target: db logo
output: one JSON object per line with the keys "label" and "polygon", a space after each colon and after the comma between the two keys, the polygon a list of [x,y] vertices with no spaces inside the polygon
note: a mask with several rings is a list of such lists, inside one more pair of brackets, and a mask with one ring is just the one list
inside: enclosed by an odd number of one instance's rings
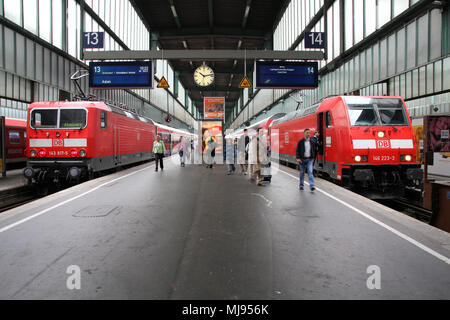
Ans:
{"label": "db logo", "polygon": [[376,141],[377,145],[377,148],[390,148],[390,144],[388,140],[378,140]]}
{"label": "db logo", "polygon": [[64,146],[64,142],[63,139],[53,139],[53,147],[62,147]]}

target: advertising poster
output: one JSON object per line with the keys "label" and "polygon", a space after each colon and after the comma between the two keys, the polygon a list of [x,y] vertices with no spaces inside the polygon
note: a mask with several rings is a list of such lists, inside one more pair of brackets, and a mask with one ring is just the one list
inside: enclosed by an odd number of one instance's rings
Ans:
{"label": "advertising poster", "polygon": [[433,152],[433,165],[429,166],[428,173],[441,176],[450,176],[450,140],[449,136],[450,126],[450,116],[430,116],[425,118],[428,120],[424,127],[427,135],[427,146],[428,151]]}
{"label": "advertising poster", "polygon": [[424,132],[423,125],[413,125],[413,130],[415,143],[416,151],[416,157],[417,161],[423,164],[423,158]]}
{"label": "advertising poster", "polygon": [[215,119],[224,120],[225,114],[225,97],[204,97],[204,119]]}
{"label": "advertising poster", "polygon": [[201,130],[202,152],[203,153],[207,152],[206,151],[207,139],[210,137],[214,137],[217,146],[215,150],[216,154],[218,153],[221,154],[223,153],[223,134],[222,130],[223,130],[221,121],[205,121],[203,122],[202,123]]}

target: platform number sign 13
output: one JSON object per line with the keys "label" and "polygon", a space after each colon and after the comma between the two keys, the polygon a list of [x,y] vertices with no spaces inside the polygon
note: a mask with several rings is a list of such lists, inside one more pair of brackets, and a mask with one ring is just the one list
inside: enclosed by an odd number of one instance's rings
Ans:
{"label": "platform number sign 13", "polygon": [[325,47],[325,33],[323,32],[307,32],[305,36],[305,48],[308,49],[324,49]]}
{"label": "platform number sign 13", "polygon": [[104,46],[104,32],[84,32],[83,35],[83,48],[86,49],[93,49],[91,48],[102,49]]}

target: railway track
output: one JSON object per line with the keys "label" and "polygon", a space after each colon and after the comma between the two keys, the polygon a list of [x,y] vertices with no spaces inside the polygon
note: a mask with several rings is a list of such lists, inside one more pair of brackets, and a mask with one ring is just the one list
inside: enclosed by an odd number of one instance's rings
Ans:
{"label": "railway track", "polygon": [[433,215],[432,211],[424,208],[419,204],[412,201],[408,199],[403,198],[399,199],[392,199],[378,200],[376,201],[395,210],[403,213],[409,216],[419,220],[428,224],[430,223]]}
{"label": "railway track", "polygon": [[9,210],[27,203],[38,198],[38,196],[35,189],[31,187],[23,186],[25,187],[21,187],[5,191],[2,192],[0,196],[0,212],[3,212]]}

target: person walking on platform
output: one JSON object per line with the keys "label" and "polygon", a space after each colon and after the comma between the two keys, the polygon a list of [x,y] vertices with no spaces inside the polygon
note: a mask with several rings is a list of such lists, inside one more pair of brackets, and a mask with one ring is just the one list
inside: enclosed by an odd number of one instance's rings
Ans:
{"label": "person walking on platform", "polygon": [[313,161],[315,157],[316,153],[316,146],[314,142],[310,137],[310,130],[305,128],[304,133],[304,138],[299,141],[297,145],[296,154],[296,160],[299,164],[300,174],[300,182],[299,189],[304,191],[304,179],[305,169],[308,173],[308,178],[310,186],[311,191],[315,191],[315,187],[313,171]]}
{"label": "person walking on platform", "polygon": [[206,139],[205,144],[206,156],[207,164],[207,168],[213,168],[213,166],[215,159],[215,155],[216,141],[214,137],[215,136],[210,136]]}
{"label": "person walking on platform", "polygon": [[227,175],[231,175],[236,170],[235,167],[235,162],[236,152],[234,144],[232,139],[230,137],[228,140],[227,138],[226,151],[226,159],[227,169],[228,167]]}
{"label": "person walking on platform", "polygon": [[160,164],[161,169],[163,172],[164,167],[163,158],[164,158],[164,154],[166,151],[166,149],[164,143],[161,139],[161,137],[159,134],[156,138],[156,141],[154,141],[153,150],[153,152],[155,156],[155,166],[156,164],[155,170],[157,173],[158,169],[158,161]]}
{"label": "person walking on platform", "polygon": [[185,142],[184,137],[181,137],[180,140],[179,148],[179,152],[181,167],[185,167],[185,162],[186,152],[187,150]]}
{"label": "person walking on platform", "polygon": [[248,160],[250,168],[250,179],[255,181],[258,186],[261,186],[263,181],[264,181],[264,177],[261,173],[261,169],[268,164],[267,147],[267,142],[264,135],[264,130],[258,127],[257,131],[257,135],[250,141],[249,145]]}
{"label": "person walking on platform", "polygon": [[247,129],[244,129],[244,133],[241,137],[238,142],[238,162],[241,168],[242,173],[246,176],[248,169],[248,154],[247,147],[250,142],[250,138],[249,138]]}

